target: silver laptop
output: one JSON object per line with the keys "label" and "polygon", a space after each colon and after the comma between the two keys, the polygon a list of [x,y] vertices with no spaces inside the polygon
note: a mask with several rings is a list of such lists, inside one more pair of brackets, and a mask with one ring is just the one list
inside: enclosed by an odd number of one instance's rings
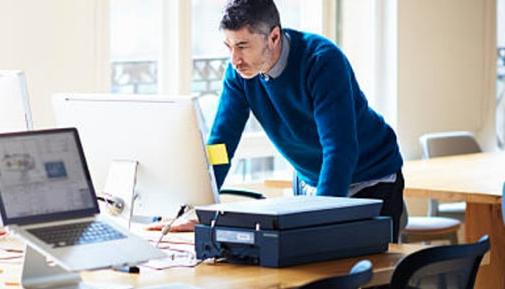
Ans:
{"label": "silver laptop", "polygon": [[36,250],[49,257],[66,270],[73,271],[102,268],[119,265],[132,265],[152,259],[165,257],[164,253],[155,248],[146,241],[111,223],[107,219],[100,215],[95,193],[76,128],[46,130],[0,134],[0,211],[2,223],[7,229],[20,237]]}

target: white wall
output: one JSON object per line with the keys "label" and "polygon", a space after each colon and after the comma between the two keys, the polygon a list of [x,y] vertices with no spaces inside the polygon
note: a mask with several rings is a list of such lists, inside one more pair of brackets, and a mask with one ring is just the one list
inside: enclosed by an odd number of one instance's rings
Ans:
{"label": "white wall", "polygon": [[26,71],[35,127],[46,127],[54,125],[50,98],[53,93],[73,91],[84,92],[107,91],[110,72],[108,70],[108,31],[103,28],[108,16],[108,0],[0,0],[0,69],[20,69]]}
{"label": "white wall", "polygon": [[488,150],[496,147],[495,126],[495,83],[496,7],[495,0],[411,0],[398,2],[398,118],[397,129],[403,153],[406,158],[415,158],[420,156],[418,138],[422,133],[449,130],[469,130],[477,134],[480,143]]}
{"label": "white wall", "polygon": [[395,0],[343,0],[342,5],[342,47],[352,63],[361,87],[367,96],[372,107],[384,115],[388,122],[397,132],[403,155],[407,160],[420,157],[419,136],[424,133],[451,130],[468,130],[474,132],[485,149],[492,150],[496,148],[495,117],[496,106],[495,102],[496,6],[495,0],[411,0],[407,1]]}
{"label": "white wall", "polygon": [[[386,94],[395,101],[387,101],[388,107],[396,105],[391,111],[396,115],[385,117],[392,120],[398,134],[405,158],[416,158],[421,154],[417,140],[422,133],[434,131],[461,129],[475,132],[486,149],[493,149],[495,141],[495,85],[496,5],[495,0],[414,0],[404,1],[396,0],[393,6],[397,12],[396,39],[390,39],[381,45],[390,51],[392,40],[398,52],[394,61],[380,61],[375,63],[375,75],[380,75],[382,66],[387,76],[390,62],[396,66],[397,78],[393,74],[396,90]],[[102,28],[108,25],[108,0],[0,0],[0,69],[21,69],[26,70],[36,128],[54,125],[50,100],[51,93],[63,91],[96,92],[107,91],[110,74],[108,67],[108,31]],[[366,50],[363,57],[353,57],[354,51],[349,48],[348,53],[359,77],[371,73],[361,73],[361,67],[373,67]],[[376,79],[365,76],[360,79],[365,91],[374,89],[373,81],[380,84]],[[377,13],[377,9],[360,12],[365,12],[370,18]],[[365,31],[361,24],[346,25]],[[364,1],[352,0],[347,3],[352,6]],[[351,41],[356,34],[349,32],[346,37]],[[375,89],[381,98],[380,89]],[[351,21],[359,18],[347,18]]]}
{"label": "white wall", "polygon": [[376,100],[375,89],[375,83],[376,79],[374,72],[376,63],[375,60],[376,43],[374,26],[375,22],[375,6],[373,1],[367,0],[346,0],[341,2],[341,23],[343,23],[341,30],[341,48],[349,59],[350,61],[361,89],[365,94],[371,106],[375,107]]}
{"label": "white wall", "polygon": [[342,18],[341,37],[340,41],[341,47],[349,58],[361,88],[365,94],[371,107],[383,115],[387,122],[396,130],[397,118],[397,32],[396,1],[386,0],[341,0],[340,13]]}

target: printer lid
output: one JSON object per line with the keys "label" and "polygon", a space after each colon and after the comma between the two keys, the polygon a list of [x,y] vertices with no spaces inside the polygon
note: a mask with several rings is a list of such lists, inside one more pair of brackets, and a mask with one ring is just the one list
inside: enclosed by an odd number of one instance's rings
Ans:
{"label": "printer lid", "polygon": [[382,206],[382,201],[375,199],[352,198],[338,197],[312,196],[292,196],[290,197],[269,198],[260,200],[254,200],[216,204],[207,206],[197,207],[196,210],[200,223],[209,225],[215,219],[216,225],[249,228],[254,228],[259,225],[261,229],[268,230],[278,230],[330,224],[332,223],[347,222],[371,218],[378,216]]}

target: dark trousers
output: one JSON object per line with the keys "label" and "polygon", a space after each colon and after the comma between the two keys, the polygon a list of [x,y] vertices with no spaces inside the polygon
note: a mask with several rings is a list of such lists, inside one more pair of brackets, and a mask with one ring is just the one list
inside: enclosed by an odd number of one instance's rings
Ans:
{"label": "dark trousers", "polygon": [[[401,170],[397,174],[396,181],[392,183],[382,182],[370,187],[364,188],[352,196],[355,198],[364,198],[379,199],[383,201],[383,205],[380,214],[382,216],[388,216],[392,218],[393,224],[393,242],[398,244],[400,220],[403,209],[403,201],[404,179]],[[295,172],[295,176],[293,180],[293,186],[294,194],[297,195],[303,194],[302,191],[299,180]]]}
{"label": "dark trousers", "polygon": [[401,215],[403,211],[403,201],[404,179],[401,169],[397,174],[396,182],[391,183],[382,182],[370,187],[364,188],[352,196],[355,198],[363,198],[380,199],[384,202],[380,213],[381,216],[388,216],[392,218],[393,222],[393,242],[398,243]]}

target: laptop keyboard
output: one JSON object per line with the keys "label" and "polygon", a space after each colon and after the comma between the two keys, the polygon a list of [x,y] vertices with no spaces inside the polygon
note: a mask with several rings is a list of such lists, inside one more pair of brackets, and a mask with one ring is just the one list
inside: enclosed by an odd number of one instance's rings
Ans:
{"label": "laptop keyboard", "polygon": [[79,223],[32,229],[28,229],[27,231],[47,243],[53,245],[53,247],[63,247],[75,245],[95,243],[125,238],[127,237],[104,222],[92,221],[90,222]]}

